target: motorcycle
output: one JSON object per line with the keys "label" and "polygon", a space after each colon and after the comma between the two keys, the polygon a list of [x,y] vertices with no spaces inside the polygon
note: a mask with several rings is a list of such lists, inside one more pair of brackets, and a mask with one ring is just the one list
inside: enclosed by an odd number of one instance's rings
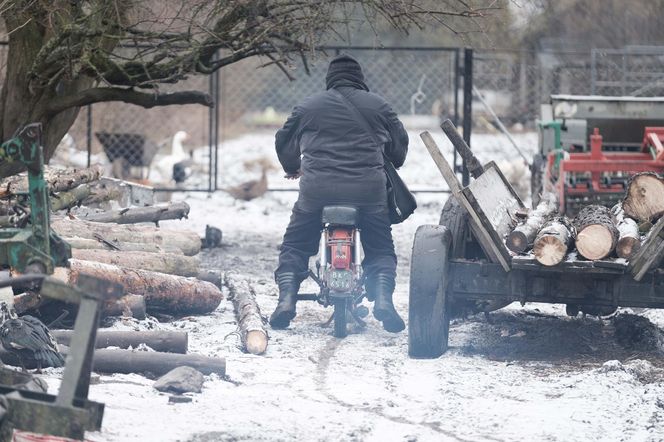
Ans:
{"label": "motorcycle", "polygon": [[334,337],[341,338],[347,336],[349,320],[354,322],[362,328],[367,324],[362,319],[368,315],[368,308],[360,304],[366,295],[364,288],[364,277],[361,264],[361,250],[360,230],[358,226],[359,212],[357,208],[349,206],[327,206],[323,208],[321,220],[323,225],[320,239],[319,256],[316,262],[316,271],[309,269],[309,277],[315,281],[319,287],[319,292],[315,294],[304,294],[298,295],[298,300],[313,300],[326,307],[330,305],[334,307],[334,312],[328,323],[334,321]]}

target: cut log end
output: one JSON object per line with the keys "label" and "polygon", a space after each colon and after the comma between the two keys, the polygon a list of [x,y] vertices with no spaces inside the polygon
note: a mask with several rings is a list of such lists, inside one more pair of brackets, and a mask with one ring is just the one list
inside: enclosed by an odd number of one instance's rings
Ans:
{"label": "cut log end", "polygon": [[509,235],[506,242],[507,247],[512,251],[518,253],[524,252],[528,247],[528,240],[526,235],[522,232],[516,231],[512,231]]}
{"label": "cut log end", "polygon": [[641,247],[641,243],[639,239],[630,237],[624,237],[619,240],[617,245],[616,250],[617,255],[621,258],[629,259],[633,256],[639,251]]}
{"label": "cut log end", "polygon": [[642,222],[647,221],[652,221],[660,217],[664,212],[664,181],[655,174],[651,173],[643,173],[634,176],[630,182],[626,197],[623,203],[624,212],[630,217]]}
{"label": "cut log end", "polygon": [[547,266],[554,266],[561,262],[564,258],[567,252],[568,246],[559,239],[553,236],[547,236],[542,238],[534,245],[533,252],[537,261],[541,264]]}
{"label": "cut log end", "polygon": [[247,352],[252,354],[259,355],[265,353],[268,343],[268,338],[266,334],[263,330],[253,330],[247,332],[246,337],[246,343],[245,343]]}
{"label": "cut log end", "polygon": [[614,241],[614,236],[612,232],[603,225],[595,224],[586,227],[578,233],[576,240],[576,246],[579,253],[588,260],[598,260],[607,257],[613,249]]}

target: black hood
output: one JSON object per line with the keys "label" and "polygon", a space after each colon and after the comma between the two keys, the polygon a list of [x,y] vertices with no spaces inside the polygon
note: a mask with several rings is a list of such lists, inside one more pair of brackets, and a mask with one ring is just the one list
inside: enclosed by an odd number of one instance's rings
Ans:
{"label": "black hood", "polygon": [[370,90],[365,83],[362,68],[355,58],[349,55],[343,54],[335,57],[330,63],[326,77],[326,88],[329,89],[341,87],[351,87],[368,91]]}

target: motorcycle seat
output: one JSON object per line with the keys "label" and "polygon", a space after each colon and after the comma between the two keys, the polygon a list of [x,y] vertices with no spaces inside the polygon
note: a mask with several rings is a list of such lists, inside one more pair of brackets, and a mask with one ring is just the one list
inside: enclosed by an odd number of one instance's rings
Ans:
{"label": "motorcycle seat", "polygon": [[356,207],[350,206],[324,206],[322,213],[322,224],[356,226],[359,221],[359,211]]}

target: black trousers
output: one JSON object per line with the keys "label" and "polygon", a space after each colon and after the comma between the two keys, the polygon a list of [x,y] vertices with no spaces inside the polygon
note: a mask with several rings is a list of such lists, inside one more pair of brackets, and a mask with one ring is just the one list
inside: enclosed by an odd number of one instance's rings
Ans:
{"label": "black trousers", "polygon": [[[391,225],[386,208],[368,207],[360,207],[360,219],[359,224],[361,240],[365,256],[362,263],[367,282],[369,287],[375,275],[381,273],[396,277],[396,269],[397,261],[391,231]],[[274,274],[293,272],[301,275],[304,280],[308,270],[308,262],[310,257],[318,253],[321,230],[322,230],[321,215],[322,210],[310,211],[303,211],[296,202],[292,212],[291,218],[282,242],[278,267]]]}

